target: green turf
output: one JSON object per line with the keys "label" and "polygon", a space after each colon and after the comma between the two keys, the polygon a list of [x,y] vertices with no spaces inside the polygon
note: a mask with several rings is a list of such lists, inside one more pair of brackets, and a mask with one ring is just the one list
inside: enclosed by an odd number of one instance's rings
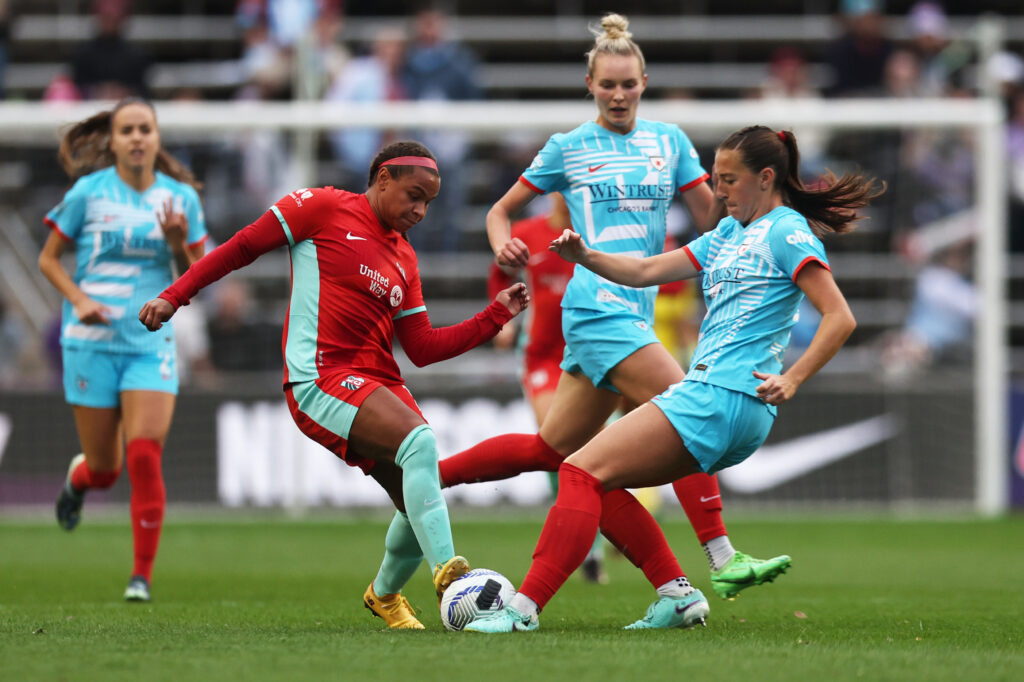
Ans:
{"label": "green turf", "polygon": [[[352,522],[220,519],[185,522],[171,514],[163,538],[150,605],[125,604],[120,599],[130,569],[130,529],[127,522],[90,519],[88,509],[82,525],[69,535],[50,523],[0,520],[0,680],[400,680],[404,681],[597,680],[755,680],[1023,680],[1024,671],[1024,518],[990,522],[916,522],[839,520],[731,522],[734,544],[757,557],[785,552],[794,556],[794,569],[775,584],[750,589],[729,603],[712,596],[706,562],[685,521],[666,521],[666,533],[694,583],[710,597],[712,609],[707,628],[688,631],[624,632],[618,628],[641,616],[654,595],[640,573],[622,559],[607,562],[612,583],[597,587],[572,578],[542,614],[540,632],[497,637],[442,631],[425,567],[406,591],[428,629],[420,632],[389,632],[361,606],[361,596],[379,562],[386,523],[379,517]],[[457,547],[476,565],[500,570],[517,583],[523,576],[539,529],[538,518],[527,522],[479,521],[456,524]]]}

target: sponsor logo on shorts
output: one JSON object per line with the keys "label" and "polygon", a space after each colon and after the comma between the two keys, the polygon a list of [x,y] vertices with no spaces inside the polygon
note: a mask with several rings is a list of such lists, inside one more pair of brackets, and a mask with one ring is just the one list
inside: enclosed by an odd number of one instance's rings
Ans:
{"label": "sponsor logo on shorts", "polygon": [[644,331],[648,331],[649,327],[647,323],[643,321],[634,321],[633,324],[638,328]]}
{"label": "sponsor logo on shorts", "polygon": [[365,383],[365,378],[352,375],[350,375],[340,383],[342,386],[350,390],[356,390],[362,387]]}
{"label": "sponsor logo on shorts", "polygon": [[77,375],[75,380],[75,384],[79,391],[86,392],[88,389],[89,384],[88,379],[81,375]]}

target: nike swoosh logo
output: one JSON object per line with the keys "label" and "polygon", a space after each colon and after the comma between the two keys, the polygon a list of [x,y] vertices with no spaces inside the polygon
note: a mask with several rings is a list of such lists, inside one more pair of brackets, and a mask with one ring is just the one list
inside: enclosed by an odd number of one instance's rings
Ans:
{"label": "nike swoosh logo", "polygon": [[700,499],[701,502],[707,502],[711,500],[716,499],[721,497],[720,493],[719,495],[712,496],[708,497],[701,496]]}
{"label": "nike swoosh logo", "polygon": [[698,602],[692,602],[684,606],[678,606],[680,605],[675,606],[675,612],[678,614],[682,614],[691,607]]}
{"label": "nike swoosh logo", "polygon": [[442,500],[442,498],[435,498],[431,500],[425,500],[424,502],[424,506],[431,506],[435,504],[436,504]]}
{"label": "nike swoosh logo", "polygon": [[720,481],[732,490],[745,493],[757,493],[779,486],[893,437],[900,431],[898,420],[889,414],[879,416],[762,447],[741,464],[718,473]]}
{"label": "nike swoosh logo", "polygon": [[607,165],[608,165],[606,162],[605,164],[601,164],[596,166],[588,166],[588,170],[591,174],[592,173],[602,168]]}
{"label": "nike swoosh logo", "polygon": [[353,235],[351,232],[348,232],[346,238],[349,240],[361,240],[365,241],[367,239],[366,238]]}

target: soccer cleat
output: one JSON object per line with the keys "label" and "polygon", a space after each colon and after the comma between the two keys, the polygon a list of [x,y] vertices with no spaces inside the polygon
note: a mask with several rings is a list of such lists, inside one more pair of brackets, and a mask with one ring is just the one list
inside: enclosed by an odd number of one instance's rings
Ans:
{"label": "soccer cleat", "polygon": [[688,628],[698,624],[706,626],[705,619],[709,613],[709,605],[700,590],[695,590],[684,597],[662,597],[648,607],[645,617],[623,628],[628,630],[651,629]]}
{"label": "soccer cleat", "polygon": [[520,631],[533,631],[539,629],[539,620],[536,614],[527,615],[510,606],[505,607],[473,621],[466,625],[464,630],[489,634],[506,633]]}
{"label": "soccer cleat", "polygon": [[593,557],[589,557],[584,560],[580,568],[581,574],[585,582],[600,584],[606,584],[610,581],[603,567],[602,562],[599,558]]}
{"label": "soccer cleat", "polygon": [[443,564],[439,563],[435,566],[433,573],[433,581],[438,601],[439,607],[445,591],[450,584],[470,571],[469,561],[462,556],[456,555]]}
{"label": "soccer cleat", "polygon": [[150,602],[151,600],[149,589],[149,583],[147,579],[141,576],[132,576],[125,591],[124,596],[125,601],[132,602]]}
{"label": "soccer cleat", "polygon": [[372,581],[363,596],[364,606],[372,612],[374,616],[382,618],[390,629],[425,629],[424,625],[415,617],[413,609],[405,596],[400,593],[381,596],[375,595]]}
{"label": "soccer cleat", "polygon": [[81,452],[72,459],[68,469],[65,481],[62,487],[56,503],[56,516],[58,524],[67,531],[73,530],[79,524],[84,498],[84,493],[76,491],[71,484],[72,471],[86,458]]}
{"label": "soccer cleat", "polygon": [[732,598],[741,591],[749,587],[773,581],[778,576],[786,572],[792,562],[788,555],[782,555],[766,560],[760,560],[752,557],[742,552],[737,551],[727,564],[718,570],[711,572],[711,581],[713,589],[718,596],[727,599]]}

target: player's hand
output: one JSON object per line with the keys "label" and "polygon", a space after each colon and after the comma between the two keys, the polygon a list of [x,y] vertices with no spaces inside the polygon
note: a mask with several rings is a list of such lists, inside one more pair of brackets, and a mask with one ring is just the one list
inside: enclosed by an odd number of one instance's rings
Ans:
{"label": "player's hand", "polygon": [[73,305],[73,311],[78,320],[87,325],[110,325],[109,309],[102,304],[90,298],[87,298]]}
{"label": "player's hand", "polygon": [[156,298],[147,302],[141,309],[139,313],[139,321],[150,331],[155,331],[161,328],[163,323],[171,318],[174,314],[175,310],[171,303],[162,298]]}
{"label": "player's hand", "polygon": [[512,238],[503,245],[496,255],[498,265],[507,268],[524,268],[528,265],[530,253],[528,248],[524,242],[518,238]]}
{"label": "player's hand", "polygon": [[188,221],[184,213],[175,212],[173,198],[169,196],[164,205],[162,214],[158,215],[159,225],[172,252],[176,254],[183,252],[188,231]]}
{"label": "player's hand", "polygon": [[577,233],[570,229],[565,229],[559,237],[551,241],[549,246],[549,250],[557,253],[560,257],[569,262],[578,263],[582,262],[586,257],[588,249],[583,242],[581,236]]}
{"label": "player's hand", "polygon": [[775,405],[781,404],[792,398],[798,388],[797,384],[783,375],[769,374],[754,371],[752,376],[763,381],[756,389],[758,397],[768,404]]}
{"label": "player's hand", "polygon": [[516,283],[510,287],[499,292],[495,300],[505,306],[513,316],[517,315],[528,307],[530,302],[530,297],[525,283]]}

